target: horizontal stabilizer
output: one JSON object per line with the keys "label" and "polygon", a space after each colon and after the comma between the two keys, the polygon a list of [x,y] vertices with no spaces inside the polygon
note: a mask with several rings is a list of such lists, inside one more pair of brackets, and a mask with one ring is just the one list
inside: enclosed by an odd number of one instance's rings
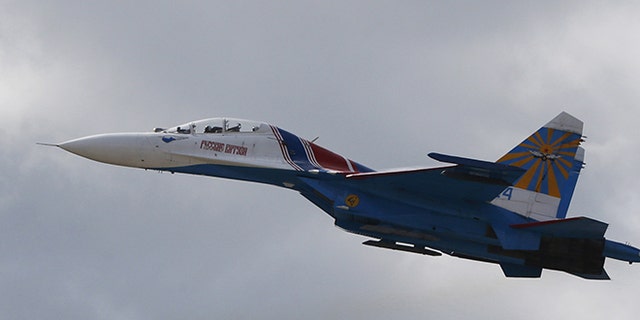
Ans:
{"label": "horizontal stabilizer", "polygon": [[441,256],[442,254],[438,252],[424,248],[424,247],[404,245],[398,244],[394,242],[390,241],[385,241],[381,240],[379,241],[369,240],[362,243],[365,245],[377,247],[403,251],[433,256]]}
{"label": "horizontal stabilizer", "polygon": [[507,171],[511,171],[524,172],[524,170],[517,167],[512,166],[503,164],[480,160],[460,157],[457,156],[447,155],[433,152],[428,154],[428,156],[435,160],[442,162],[456,164],[465,166],[497,171],[503,170]]}
{"label": "horizontal stabilizer", "polygon": [[608,224],[592,219],[585,217],[576,217],[574,218],[522,224],[511,225],[512,228],[530,231],[562,238],[574,238],[597,239],[603,238],[607,228]]}
{"label": "horizontal stabilizer", "polygon": [[443,175],[454,178],[481,182],[485,183],[509,186],[526,171],[518,167],[497,163],[436,153],[429,153],[428,156],[439,161],[458,165],[443,171]]}
{"label": "horizontal stabilizer", "polygon": [[503,272],[506,277],[531,278],[537,278],[541,277],[542,269],[541,267],[522,265],[513,264],[509,263],[500,263],[500,267],[502,268]]}

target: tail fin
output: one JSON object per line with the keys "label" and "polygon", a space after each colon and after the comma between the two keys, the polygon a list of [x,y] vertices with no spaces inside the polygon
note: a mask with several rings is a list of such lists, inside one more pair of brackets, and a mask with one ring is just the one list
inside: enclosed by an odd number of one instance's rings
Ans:
{"label": "tail fin", "polygon": [[579,146],[582,141],[583,122],[565,112],[563,112],[503,156],[496,162],[522,168],[527,171],[510,187],[506,189],[499,197],[494,200],[493,204],[517,213],[538,220],[547,220],[565,217],[584,161],[584,149]]}

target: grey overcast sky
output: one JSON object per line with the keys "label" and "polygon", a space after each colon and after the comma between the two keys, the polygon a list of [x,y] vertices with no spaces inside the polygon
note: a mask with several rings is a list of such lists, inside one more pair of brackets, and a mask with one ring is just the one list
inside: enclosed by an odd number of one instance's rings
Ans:
{"label": "grey overcast sky", "polygon": [[435,258],[361,246],[362,238],[336,229],[329,217],[293,191],[227,180],[150,172],[95,163],[54,148],[36,146],[35,142],[59,142],[96,133],[149,130],[207,117],[226,116],[267,121],[307,138],[320,137],[319,144],[376,169],[438,165],[425,156],[431,150],[493,161],[563,110],[585,121],[587,161],[568,215],[585,215],[610,223],[607,237],[640,246],[639,130],[640,106],[640,4],[630,1],[466,2],[432,1],[0,1],[0,295],[0,319],[8,319],[498,319],[631,319],[637,316],[640,266],[609,260],[605,266],[614,280],[607,282],[588,281],[550,270],[537,280],[505,279],[498,266],[446,257]]}

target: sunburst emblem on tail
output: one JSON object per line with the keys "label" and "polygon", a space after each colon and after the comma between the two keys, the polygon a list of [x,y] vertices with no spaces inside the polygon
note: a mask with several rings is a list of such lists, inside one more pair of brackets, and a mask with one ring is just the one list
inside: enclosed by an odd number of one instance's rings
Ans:
{"label": "sunburst emblem on tail", "polygon": [[514,186],[520,188],[550,195],[559,199],[563,183],[569,179],[569,174],[574,164],[574,158],[582,138],[582,126],[576,127],[566,126],[566,118],[556,119],[540,129],[496,162],[527,169],[526,173],[518,180]]}

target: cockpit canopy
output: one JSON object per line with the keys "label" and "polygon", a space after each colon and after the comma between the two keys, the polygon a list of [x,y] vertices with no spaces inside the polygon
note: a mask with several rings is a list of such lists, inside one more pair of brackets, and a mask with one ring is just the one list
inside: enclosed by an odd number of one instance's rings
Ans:
{"label": "cockpit canopy", "polygon": [[228,118],[210,118],[191,122],[167,129],[161,128],[155,128],[154,132],[178,133],[185,134],[214,134],[251,132],[256,133],[266,133],[271,132],[270,127],[268,124],[261,122],[249,120]]}

